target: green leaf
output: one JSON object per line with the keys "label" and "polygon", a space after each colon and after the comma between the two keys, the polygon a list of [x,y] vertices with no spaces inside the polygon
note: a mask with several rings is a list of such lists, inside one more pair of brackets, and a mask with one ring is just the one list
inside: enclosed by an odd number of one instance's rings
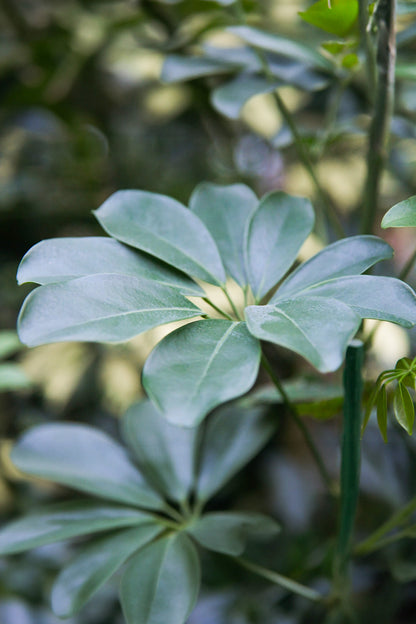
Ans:
{"label": "green leaf", "polygon": [[260,358],[260,344],[247,330],[246,324],[224,320],[207,320],[186,325],[171,333],[156,346],[145,363],[143,374],[143,385],[149,396],[168,420],[179,425],[188,426],[195,426],[215,407],[226,401],[242,395],[250,389],[256,380]]}
{"label": "green leaf", "polygon": [[242,184],[237,184],[226,186],[222,186],[214,184],[204,183],[198,186],[193,193],[190,200],[190,208],[205,224],[215,241],[220,252],[223,264],[227,272],[241,287],[247,284],[244,256],[245,233],[249,219],[258,204],[258,199],[250,188]]}
{"label": "green leaf", "polygon": [[415,414],[413,402],[410,394],[405,385],[398,383],[394,393],[393,404],[394,414],[398,422],[406,431],[410,435],[412,434]]}
{"label": "green leaf", "polygon": [[198,596],[200,580],[200,566],[198,556],[192,543],[186,535],[179,533],[158,540],[142,549],[132,558],[127,567],[121,581],[120,595],[123,611],[128,624],[184,624],[192,610]]}
{"label": "green leaf", "polygon": [[16,467],[27,474],[48,479],[83,492],[87,492],[96,496],[151,509],[163,509],[163,502],[155,491],[154,492],[128,458],[124,449],[103,432],[86,425],[71,423],[42,424],[31,429],[22,436],[11,452],[11,458]]}
{"label": "green leaf", "polygon": [[161,80],[167,83],[179,82],[207,76],[216,75],[224,73],[228,73],[236,70],[236,65],[228,63],[224,60],[196,56],[192,57],[172,54],[167,56],[162,67]]}
{"label": "green leaf", "polygon": [[202,546],[211,550],[234,556],[238,556],[242,554],[246,547],[246,543],[251,537],[261,539],[266,539],[277,534],[280,530],[280,526],[272,519],[262,514],[245,512],[222,512],[218,513],[208,513],[199,518],[187,528],[187,532],[191,534]]}
{"label": "green leaf", "polygon": [[298,13],[303,20],[328,32],[337,36],[344,37],[351,33],[357,23],[358,19],[359,7],[358,0],[318,0],[306,10]]}
{"label": "green leaf", "polygon": [[198,285],[186,276],[152,257],[128,248],[114,239],[103,237],[79,237],[77,238],[60,238],[44,240],[32,247],[23,258],[19,266],[17,274],[17,280],[19,284],[33,282],[44,285],[49,283],[60,282],[84,276],[100,274],[109,274],[126,275],[146,279],[178,289],[184,294],[188,295],[199,296],[203,291]]}
{"label": "green leaf", "polygon": [[153,540],[159,534],[163,531],[163,527],[148,523],[98,540],[89,545],[62,570],[53,584],[51,596],[52,608],[59,617],[70,617],[79,611],[100,588],[121,566],[131,555]]}
{"label": "green leaf", "polygon": [[399,373],[401,382],[414,390],[415,388],[416,370],[415,365],[415,361],[409,358],[405,357],[398,360],[395,366],[395,370]]}
{"label": "green leaf", "polygon": [[31,388],[32,383],[23,370],[19,365],[11,362],[12,363],[0,363],[0,392],[14,391],[19,390]]}
{"label": "green leaf", "polygon": [[257,301],[261,299],[284,275],[295,261],[300,248],[311,231],[314,224],[314,214],[312,206],[307,199],[289,195],[280,191],[267,194],[261,201],[259,207],[252,217],[248,228],[247,245],[247,267],[250,285]]}
{"label": "green leaf", "polygon": [[217,285],[224,284],[225,276],[218,250],[210,234],[198,217],[174,199],[158,194],[134,190],[114,192],[94,214],[102,226],[110,235],[119,240],[154,256],[192,276]]}
{"label": "green leaf", "polygon": [[387,395],[386,386],[383,384],[381,387],[377,397],[377,419],[379,428],[382,436],[385,443],[387,443]]}
{"label": "green leaf", "polygon": [[243,106],[253,97],[260,94],[269,93],[275,90],[281,83],[280,81],[270,82],[269,79],[258,76],[246,74],[240,74],[236,78],[217,88],[212,92],[211,99],[211,103],[216,110],[230,119],[239,119]]}
{"label": "green leaf", "polygon": [[391,208],[387,212],[384,216],[381,223],[381,227],[385,229],[391,227],[416,227],[416,195],[409,198],[396,204]]}
{"label": "green leaf", "polygon": [[393,250],[385,241],[375,236],[365,235],[351,237],[340,240],[328,246],[300,266],[287,277],[269,303],[273,303],[293,295],[311,286],[329,279],[351,275],[361,274],[376,263],[382,260],[392,258]]}
{"label": "green leaf", "polygon": [[309,66],[324,69],[333,69],[332,63],[314,49],[302,43],[260,30],[256,28],[248,26],[235,26],[227,28],[228,31],[238,36],[244,41],[252,45],[261,49],[277,53],[302,62]]}
{"label": "green leaf", "polygon": [[0,332],[0,359],[5,359],[23,349],[23,346],[18,337],[16,331],[4,330]]}
{"label": "green leaf", "polygon": [[138,510],[85,501],[62,503],[45,506],[42,510],[12,522],[4,527],[0,532],[0,555],[17,553],[40,546],[78,536],[106,530],[132,526],[147,523],[153,519],[150,515]]}
{"label": "green leaf", "polygon": [[50,284],[36,288],[26,299],[19,314],[18,325],[19,336],[22,342],[30,346],[60,341],[77,340],[104,342],[117,342],[129,339],[149,329],[165,323],[199,316],[202,312],[176,290],[150,281],[122,275],[106,274],[84,277],[60,283]]}
{"label": "green leaf", "polygon": [[194,483],[196,454],[197,429],[179,427],[168,422],[156,409],[150,401],[143,401],[129,408],[123,417],[122,426],[123,436],[126,443],[132,450],[142,473],[146,476],[147,480],[151,483],[169,499],[184,501],[188,496]]}
{"label": "green leaf", "polygon": [[301,355],[322,372],[335,371],[342,363],[348,343],[352,339],[360,324],[360,317],[350,308],[343,303],[329,298],[308,296],[282,302],[278,305],[256,306],[250,306],[245,310],[249,331],[258,338],[277,344],[292,350]]}
{"label": "green leaf", "polygon": [[219,47],[203,43],[202,48],[206,56],[224,64],[224,62],[234,66],[234,69],[244,67],[245,70],[251,72],[261,72],[263,69],[262,63],[255,51],[251,48],[247,46]]}
{"label": "green leaf", "polygon": [[266,57],[270,73],[284,84],[292,85],[306,91],[318,91],[328,86],[329,80],[328,76],[314,70],[307,66],[302,62],[277,55],[270,54]]}
{"label": "green leaf", "polygon": [[276,418],[269,415],[268,411],[262,407],[246,408],[239,404],[235,404],[220,409],[208,420],[202,443],[199,476],[196,491],[197,499],[203,502],[211,497],[259,452],[275,432],[277,425]]}
{"label": "green leaf", "polygon": [[395,278],[365,275],[341,277],[318,284],[302,292],[302,298],[312,296],[333,298],[346,304],[363,318],[371,318],[393,322],[408,328],[412,327],[416,322],[416,295],[408,285]]}

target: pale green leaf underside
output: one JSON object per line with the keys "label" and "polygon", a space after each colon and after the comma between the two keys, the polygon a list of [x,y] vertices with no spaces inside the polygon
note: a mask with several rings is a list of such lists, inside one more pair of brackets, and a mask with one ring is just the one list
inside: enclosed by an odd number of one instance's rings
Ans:
{"label": "pale green leaf underside", "polygon": [[136,248],[146,252],[173,266],[189,275],[217,285],[224,284],[225,275],[217,247],[203,223],[182,204],[171,198],[158,194],[135,190],[117,191],[110,196],[94,214],[104,229],[113,237]]}
{"label": "pale green leaf underside", "polygon": [[164,503],[155,491],[149,486],[129,459],[124,449],[103,432],[86,425],[71,423],[42,424],[26,432],[12,449],[11,458],[16,467],[26,474],[44,478],[80,491],[89,493],[99,497],[152,509],[162,509]]}
{"label": "pale green leaf underside", "polygon": [[222,114],[231,119],[239,119],[243,106],[253,97],[260,94],[269,93],[275,90],[281,83],[278,81],[271,82],[267,79],[260,76],[242,74],[224,85],[217,88],[212,92],[211,99],[212,104],[215,109]]}
{"label": "pale green leaf underside", "polygon": [[60,283],[50,284],[36,288],[26,299],[20,313],[18,323],[19,336],[23,343],[31,346],[60,341],[78,340],[102,342],[117,342],[129,339],[147,330],[162,324],[197,316],[202,312],[175,289],[151,281],[123,275],[104,274],[84,277]]}
{"label": "pale green leaf underside", "polygon": [[203,546],[211,550],[234,556],[238,556],[242,554],[246,547],[247,541],[252,538],[266,539],[277,534],[280,529],[279,525],[271,518],[259,513],[239,512],[220,512],[205,514],[190,525],[187,531]]}
{"label": "pale green leaf underside", "polygon": [[381,228],[398,227],[416,227],[416,196],[413,196],[395,205],[391,208],[388,211],[384,216],[381,223]]}
{"label": "pale green leaf underside", "polygon": [[277,425],[276,417],[271,418],[267,411],[260,407],[247,409],[237,403],[220,409],[208,420],[202,445],[199,474],[196,490],[196,495],[199,500],[206,501],[214,494],[257,454],[275,432]]}
{"label": "pale green leaf underside", "polygon": [[228,63],[224,60],[196,56],[192,57],[172,54],[165,59],[162,69],[161,80],[168,83],[190,80],[201,77],[231,72],[236,70],[235,64]]}
{"label": "pale green leaf underside", "polygon": [[150,515],[138,510],[85,501],[80,502],[60,503],[47,506],[40,511],[10,523],[0,531],[0,555],[11,554],[20,552],[44,545],[74,537],[101,531],[149,523],[152,519]]}
{"label": "pale green leaf underside", "polygon": [[222,186],[214,184],[204,183],[196,188],[190,199],[190,209],[203,221],[213,237],[221,254],[222,261],[227,272],[241,287],[247,284],[244,256],[244,243],[245,233],[249,218],[257,206],[258,200],[253,191],[248,187],[242,184],[237,184],[226,186]]}
{"label": "pale green leaf underside", "polygon": [[157,345],[146,361],[143,372],[143,384],[147,393],[167,419],[176,424],[187,426],[195,426],[205,417],[208,412],[221,403],[241,395],[248,391],[254,383],[257,375],[260,358],[260,344],[247,330],[246,324],[224,320],[208,320],[189,324],[171,333]]}
{"label": "pale green leaf underside", "polygon": [[203,293],[202,289],[193,281],[171,267],[148,255],[132,249],[113,239],[104,237],[78,237],[76,238],[60,238],[44,240],[33,246],[24,256],[19,266],[17,274],[17,280],[19,284],[32,282],[44,285],[49,283],[60,282],[84,276],[100,274],[110,274],[127,275],[152,281],[179,289],[182,294],[197,296]]}
{"label": "pale green leaf underside", "polygon": [[128,624],[185,624],[198,596],[200,580],[200,563],[194,546],[186,535],[179,533],[158,540],[139,551],[130,561],[124,573],[121,583],[120,594],[123,611]]}
{"label": "pale green leaf underside", "polygon": [[300,266],[286,278],[270,301],[272,303],[289,298],[311,286],[338,277],[360,274],[379,261],[391,258],[394,250],[382,239],[372,235],[364,235],[342,239],[326,247]]}
{"label": "pale green leaf underside", "polygon": [[321,372],[335,371],[342,363],[347,346],[359,327],[360,321],[359,315],[342,302],[322,297],[303,296],[290,301],[283,301],[277,305],[257,306],[249,306],[246,310],[247,325],[251,333],[261,339],[274,343],[292,350],[301,355]]}
{"label": "pale green leaf underside", "polygon": [[195,474],[196,450],[198,433],[196,428],[187,428],[179,427],[168,422],[164,416],[157,410],[151,401],[143,401],[130,407],[123,417],[122,424],[123,436],[126,443],[132,450],[141,471],[152,484],[169,499],[180,501],[185,500],[189,494],[194,482]]}
{"label": "pale green leaf underside", "polygon": [[137,527],[119,532],[96,541],[89,545],[62,570],[55,581],[52,589],[51,600],[53,610],[60,617],[70,617],[80,610],[100,588],[120,567],[134,553],[150,542],[163,531],[162,527],[155,524],[148,523]]}
{"label": "pale green leaf underside", "polygon": [[312,206],[308,200],[304,198],[291,196],[283,192],[278,191],[266,195],[261,201],[258,209],[253,215],[248,229],[247,246],[247,266],[249,281],[254,295],[258,301],[282,278],[295,261],[300,248],[314,226],[314,214]]}

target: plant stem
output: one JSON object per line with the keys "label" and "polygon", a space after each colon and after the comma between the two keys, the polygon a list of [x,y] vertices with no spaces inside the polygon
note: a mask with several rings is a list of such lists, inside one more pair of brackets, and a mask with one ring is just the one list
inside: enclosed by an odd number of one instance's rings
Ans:
{"label": "plant stem", "polygon": [[284,405],[288,412],[292,417],[301,432],[308,447],[315,461],[320,474],[325,485],[329,492],[333,495],[333,486],[332,481],[321,456],[308,430],[303,421],[297,412],[296,408],[290,400],[284,388],[276,374],[274,372],[264,353],[262,353],[262,364],[276,388],[282,397]]}
{"label": "plant stem", "polygon": [[365,55],[365,64],[367,72],[368,87],[368,92],[371,101],[373,101],[376,83],[376,62],[373,44],[371,38],[371,34],[368,29],[369,9],[369,5],[368,0],[359,0],[359,15],[360,37],[360,43]]}
{"label": "plant stem", "polygon": [[221,315],[229,320],[234,321],[234,319],[227,313],[217,306],[207,297],[202,297],[203,302],[204,301],[214,309]]}
{"label": "plant stem", "polygon": [[406,505],[391,516],[391,518],[384,523],[367,538],[355,547],[354,552],[357,555],[366,555],[374,550],[378,549],[380,543],[386,534],[393,530],[407,521],[407,520],[416,510],[416,497],[413,497]]}
{"label": "plant stem", "polygon": [[395,44],[395,0],[379,0],[374,17],[377,30],[377,83],[375,93],[375,101],[369,136],[367,160],[367,173],[364,191],[361,228],[363,234],[371,233],[378,207],[381,176],[384,168],[387,156],[387,147],[391,117],[393,108],[395,59],[396,55]]}
{"label": "plant stem", "polygon": [[316,602],[323,600],[323,596],[319,592],[296,582],[285,576],[278,574],[278,573],[263,567],[239,557],[233,559],[243,567],[256,574],[268,580],[273,583],[278,585],[309,600]]}
{"label": "plant stem", "polygon": [[413,267],[414,264],[416,260],[416,248],[413,253],[400,272],[398,276],[400,280],[405,280],[405,279],[408,275]]}

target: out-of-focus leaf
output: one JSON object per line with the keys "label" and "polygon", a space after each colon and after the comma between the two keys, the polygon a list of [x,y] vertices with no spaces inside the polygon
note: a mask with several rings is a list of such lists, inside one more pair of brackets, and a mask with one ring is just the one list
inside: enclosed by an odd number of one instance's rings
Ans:
{"label": "out-of-focus leaf", "polygon": [[160,539],[145,547],[132,557],[124,573],[121,583],[120,594],[123,611],[128,624],[184,624],[192,610],[198,596],[200,580],[200,563],[194,546],[186,535],[179,533]]}
{"label": "out-of-focus leaf", "polygon": [[177,55],[169,55],[165,60],[162,68],[161,79],[165,82],[169,83],[190,80],[201,77],[231,72],[236,70],[236,65],[228,63],[224,60],[202,57],[193,56],[193,57]]}
{"label": "out-of-focus leaf", "polygon": [[45,507],[40,511],[10,523],[0,531],[0,551],[1,555],[16,553],[47,544],[78,536],[106,530],[132,526],[152,522],[152,516],[138,510],[87,501],[54,504]]}
{"label": "out-of-focus leaf", "polygon": [[251,538],[266,539],[277,534],[280,530],[280,526],[271,518],[260,513],[237,512],[220,513],[211,513],[205,514],[187,528],[187,532],[191,534],[202,546],[215,551],[234,556],[241,555],[245,549],[247,541]]}
{"label": "out-of-focus leaf", "polygon": [[76,238],[60,238],[44,240],[32,247],[24,256],[19,266],[17,274],[17,280],[19,284],[33,282],[44,285],[49,283],[65,281],[79,277],[98,274],[109,274],[128,275],[149,280],[178,289],[184,294],[198,296],[203,292],[199,286],[185,275],[152,257],[131,249],[115,240],[103,237],[80,237]]}
{"label": "out-of-focus leaf", "polygon": [[348,35],[357,24],[359,8],[358,0],[318,0],[305,11],[299,12],[300,17],[307,22],[337,36],[344,37]]}
{"label": "out-of-focus leaf", "polygon": [[380,389],[377,398],[377,419],[379,428],[382,436],[385,443],[387,443],[387,393],[385,384],[383,384]]}
{"label": "out-of-focus leaf", "polygon": [[190,199],[190,208],[205,224],[213,237],[221,254],[222,261],[227,273],[243,287],[247,284],[244,253],[245,245],[245,234],[249,219],[258,204],[258,199],[250,188],[242,184],[237,184],[226,186],[222,186],[214,184],[203,183],[196,188]]}
{"label": "out-of-focus leaf", "polygon": [[404,62],[400,62],[396,64],[395,71],[395,77],[400,79],[413,81],[416,80],[416,68],[413,62],[409,63]]}
{"label": "out-of-focus leaf", "polygon": [[128,458],[124,449],[103,432],[86,425],[71,423],[42,424],[29,430],[21,437],[11,452],[11,458],[16,467],[27,474],[48,479],[75,489],[108,499],[152,509],[162,509],[164,504],[158,494],[146,483],[141,475]]}
{"label": "out-of-focus leaf", "polygon": [[32,346],[60,341],[79,340],[99,342],[117,342],[129,339],[149,329],[165,323],[200,316],[201,310],[174,289],[151,281],[123,275],[105,274],[78,278],[67,282],[50,284],[36,288],[26,299],[19,314],[18,325],[19,336],[23,343]]}
{"label": "out-of-focus leaf", "polygon": [[198,499],[204,502],[214,494],[257,454],[275,432],[277,424],[275,418],[271,418],[263,407],[245,408],[237,404],[220,409],[213,417],[208,420],[201,449],[201,459],[196,494]]}
{"label": "out-of-focus leaf", "polygon": [[54,583],[51,596],[52,608],[59,617],[69,617],[81,609],[84,605],[133,553],[137,551],[150,542],[163,531],[163,526],[149,523],[100,539],[90,544],[61,571]]}
{"label": "out-of-focus leaf", "polygon": [[400,583],[408,583],[416,580],[416,563],[411,561],[407,561],[395,560],[392,564],[391,569],[394,579]]}
{"label": "out-of-focus leaf", "polygon": [[410,435],[412,434],[415,414],[414,411],[414,405],[410,393],[404,384],[398,383],[394,395],[393,404],[394,414],[398,422],[406,431]]}
{"label": "out-of-focus leaf", "polygon": [[32,383],[23,370],[18,364],[10,362],[11,363],[0,363],[0,392],[4,392],[25,389],[32,387]]}
{"label": "out-of-focus leaf", "polygon": [[391,227],[416,227],[416,196],[413,196],[392,206],[384,216],[381,223],[381,227],[385,229]]}
{"label": "out-of-focus leaf", "polygon": [[212,104],[216,110],[231,119],[238,119],[244,105],[253,97],[260,94],[269,93],[275,90],[282,83],[278,81],[273,82],[260,76],[240,74],[236,78],[217,88],[212,93],[211,98]]}
{"label": "out-of-focus leaf", "polygon": [[360,324],[360,317],[349,307],[340,301],[334,299],[322,297],[299,297],[292,300],[283,301],[277,305],[257,306],[248,306],[245,311],[249,331],[256,337],[285,347],[301,355],[322,372],[335,371],[342,363],[348,343],[352,339]]}
{"label": "out-of-focus leaf", "polygon": [[285,275],[295,261],[300,248],[311,231],[314,224],[314,211],[308,199],[289,195],[283,192],[277,191],[267,195],[262,199],[258,208],[252,217],[248,227],[247,242],[247,269],[250,285],[257,302]]}
{"label": "out-of-focus leaf", "polygon": [[21,350],[23,346],[18,337],[17,333],[14,331],[5,330],[0,332],[0,359],[4,359],[12,355]]}
{"label": "out-of-focus leaf", "polygon": [[188,324],[171,333],[156,346],[146,361],[143,372],[143,385],[149,396],[168,420],[179,425],[188,426],[195,426],[215,407],[224,402],[242,395],[250,389],[256,380],[260,359],[260,344],[248,331],[245,323],[234,322],[226,320],[207,320]]}
{"label": "out-of-focus leaf", "polygon": [[151,483],[169,499],[184,501],[188,496],[193,485],[195,476],[196,446],[198,432],[196,428],[183,428],[169,423],[163,415],[159,413],[150,401],[143,401],[130,407],[123,417],[122,425],[125,442],[132,450],[138,461],[141,471]]}
{"label": "out-of-focus leaf", "polygon": [[262,63],[255,51],[248,46],[236,47],[218,47],[206,44],[202,46],[202,48],[206,56],[215,60],[228,63],[241,68],[243,66],[246,71],[255,72],[262,70]]}
{"label": "out-of-focus leaf", "polygon": [[301,62],[285,57],[269,54],[266,58],[271,74],[279,80],[281,80],[283,84],[292,85],[306,91],[318,91],[325,88],[328,84],[329,80],[328,76],[318,72]]}
{"label": "out-of-focus leaf", "polygon": [[112,236],[121,241],[150,254],[192,276],[217,285],[225,283],[225,275],[218,250],[210,234],[200,219],[184,206],[172,198],[158,194],[135,190],[117,191],[110,196],[94,214],[104,229]]}

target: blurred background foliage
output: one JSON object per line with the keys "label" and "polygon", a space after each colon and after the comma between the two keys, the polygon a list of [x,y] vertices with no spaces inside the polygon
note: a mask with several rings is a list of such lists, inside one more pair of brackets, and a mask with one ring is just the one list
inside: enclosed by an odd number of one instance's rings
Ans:
{"label": "blurred background foliage", "polygon": [[[25,350],[13,334],[19,308],[30,287],[16,288],[15,276],[19,260],[30,246],[43,239],[58,236],[101,235],[101,231],[90,213],[119,188],[145,189],[173,196],[186,203],[192,189],[203,179],[225,184],[243,180],[260,195],[276,188],[313,198],[314,191],[270,94],[257,95],[244,106],[239,119],[229,120],[211,106],[211,91],[225,81],[221,75],[203,77],[184,83],[163,84],[159,77],[166,54],[195,54],[203,44],[233,46],[235,40],[223,29],[237,22],[233,7],[207,0],[140,0],[0,0],[0,263],[0,517],[4,519],[35,506],[37,502],[66,498],[70,494],[46,483],[23,479],[7,460],[11,443],[21,431],[34,423],[68,419],[91,423],[117,435],[117,417],[141,394],[140,369],[149,351],[162,335],[160,328],[122,345],[59,344]],[[324,587],[337,520],[301,438],[283,418],[281,408],[270,402],[281,422],[278,435],[265,451],[225,489],[215,502],[217,509],[244,508],[269,512],[281,521],[285,530],[272,549],[252,552],[283,573]],[[347,87],[334,80],[317,92],[287,86],[279,90],[316,162],[318,174],[349,234],[358,233],[359,209],[365,175],[366,146],[370,104],[364,67],[352,67]],[[263,584],[218,555],[206,555],[203,594],[189,624],[292,624],[321,621],[321,614],[281,589]],[[387,207],[416,192],[416,2],[398,3],[398,82],[388,165],[382,181],[382,200],[374,233],[380,233],[379,223]],[[358,537],[363,537],[415,492],[416,444],[394,427],[386,447],[371,422],[364,441],[362,492],[358,522]],[[416,541],[408,539],[357,562],[354,576],[363,617],[382,624],[415,623]],[[57,624],[47,604],[51,579],[73,550],[71,545],[58,545],[0,561],[0,623],[5,624]],[[329,37],[299,19],[297,12],[309,6],[305,0],[244,0],[244,5],[250,24],[318,47]],[[339,373],[324,377],[329,404],[312,398],[302,412],[334,478],[338,471],[338,443],[341,399],[333,389],[339,387]],[[375,337],[367,374],[372,379],[400,357],[414,353],[414,334],[383,323]],[[122,622],[114,588],[108,586],[72,624],[118,624]],[[415,246],[413,229],[392,230],[383,234],[396,250],[394,263],[383,267],[385,274],[397,275]],[[282,349],[270,355],[283,378],[311,375],[313,371]],[[306,258],[325,242],[314,234],[301,252]],[[338,98],[339,108],[333,118],[334,99]],[[415,287],[414,272],[408,282]]]}

